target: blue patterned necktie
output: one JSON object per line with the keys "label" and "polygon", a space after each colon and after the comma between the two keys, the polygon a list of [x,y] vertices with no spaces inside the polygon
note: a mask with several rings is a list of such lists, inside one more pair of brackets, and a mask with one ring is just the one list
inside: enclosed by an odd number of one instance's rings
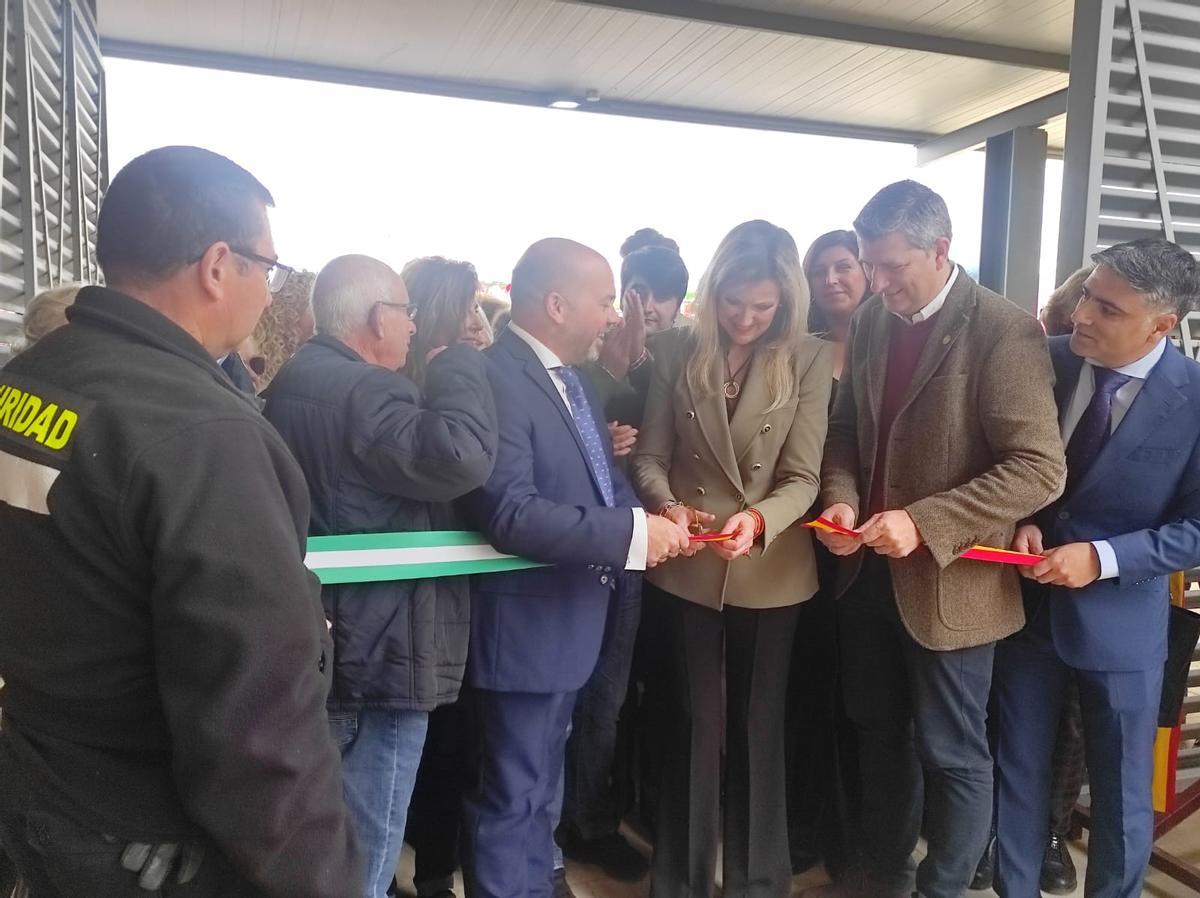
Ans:
{"label": "blue patterned necktie", "polygon": [[1132,378],[1127,375],[1121,374],[1111,369],[1092,365],[1095,386],[1092,398],[1069,440],[1066,450],[1068,473],[1065,495],[1069,496],[1095,461],[1110,434],[1112,405],[1115,393]]}
{"label": "blue patterned necktie", "polygon": [[611,474],[601,435],[598,429],[578,372],[573,367],[563,366],[552,369],[561,377],[565,385],[568,400],[577,431],[587,451],[587,459],[600,489],[606,505],[610,507],[614,506],[614,497]]}

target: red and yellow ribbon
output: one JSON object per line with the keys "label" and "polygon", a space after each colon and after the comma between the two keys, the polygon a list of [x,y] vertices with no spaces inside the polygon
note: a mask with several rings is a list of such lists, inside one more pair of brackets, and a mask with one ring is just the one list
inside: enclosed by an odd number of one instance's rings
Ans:
{"label": "red and yellow ribbon", "polygon": [[[977,545],[967,550],[960,557],[966,559],[994,563],[1028,566],[1036,564],[1042,560],[1042,556],[1003,549]],[[854,538],[861,538],[861,532],[841,526],[823,517],[819,517],[804,524],[805,527],[836,533]]]}

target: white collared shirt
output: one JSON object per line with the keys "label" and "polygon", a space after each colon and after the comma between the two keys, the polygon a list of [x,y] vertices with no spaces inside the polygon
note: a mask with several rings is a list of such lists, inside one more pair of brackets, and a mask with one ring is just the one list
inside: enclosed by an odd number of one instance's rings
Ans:
{"label": "white collared shirt", "polygon": [[[566,385],[556,369],[565,366],[561,359],[548,347],[535,337],[511,321],[507,328],[530,347],[547,372],[569,414],[574,415],[568,397]],[[625,568],[627,570],[646,571],[648,552],[648,528],[644,509],[635,507],[631,509],[633,513],[633,531]],[[608,432],[606,427],[601,434]]]}
{"label": "white collared shirt", "polygon": [[939,312],[944,305],[950,291],[957,278],[958,270],[957,264],[948,262],[951,266],[951,272],[945,285],[929,303],[910,317],[899,314],[895,315],[908,325],[914,325],[930,319]]}
{"label": "white collared shirt", "polygon": [[[1112,370],[1131,378],[1113,394],[1110,435],[1115,433],[1141,390],[1147,378],[1166,350],[1168,341],[1163,339],[1141,358],[1129,364]],[[1093,397],[1095,390],[1095,378],[1094,369],[1099,366],[1092,359],[1085,359],[1071,400],[1062,414],[1060,425],[1064,446],[1068,444]],[[1101,571],[1100,579],[1111,579],[1119,576],[1119,568],[1115,553],[1108,540],[1092,541],[1100,562]]]}

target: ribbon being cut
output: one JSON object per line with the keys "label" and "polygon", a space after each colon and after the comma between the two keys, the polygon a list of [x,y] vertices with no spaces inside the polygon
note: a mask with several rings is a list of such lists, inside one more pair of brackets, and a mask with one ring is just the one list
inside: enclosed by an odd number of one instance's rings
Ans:
{"label": "ribbon being cut", "polygon": [[[1042,556],[977,545],[967,550],[959,557],[966,559],[994,563],[1028,566],[1036,564],[1042,560]],[[823,530],[855,538],[862,536],[858,531],[846,528],[821,516],[804,524],[806,528]]]}
{"label": "ribbon being cut", "polygon": [[[325,585],[413,579],[512,571],[544,566],[535,562],[502,553],[491,546],[481,534],[467,531],[427,531],[423,532],[358,534],[309,538],[305,563]],[[980,546],[976,546],[964,553],[962,558],[995,563],[1030,565],[1042,560],[1039,556]],[[823,529],[854,537],[860,534],[821,518],[802,525],[814,529]],[[729,539],[729,534],[706,533],[692,538],[698,541],[713,542]]]}

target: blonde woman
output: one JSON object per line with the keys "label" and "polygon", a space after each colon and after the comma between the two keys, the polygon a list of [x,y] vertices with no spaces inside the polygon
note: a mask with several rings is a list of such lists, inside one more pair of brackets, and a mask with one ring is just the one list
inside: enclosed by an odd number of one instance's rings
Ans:
{"label": "blonde woman", "polygon": [[73,283],[46,290],[34,297],[25,307],[22,324],[23,340],[23,349],[27,349],[52,332],[67,324],[66,310],[73,304],[79,291],[85,284]]}
{"label": "blonde woman", "polygon": [[288,276],[282,288],[272,294],[272,302],[264,311],[251,337],[257,355],[262,358],[262,371],[254,370],[257,391],[265,389],[279,370],[315,332],[311,297],[316,275],[309,271],[294,271]]}
{"label": "blonde woman", "polygon": [[722,241],[698,289],[696,325],[660,343],[632,475],[646,507],[692,529],[709,528],[729,537],[690,557],[676,558],[646,574],[648,600],[660,602],[667,616],[676,719],[670,726],[661,788],[652,885],[654,898],[700,898],[713,892],[720,813],[722,740],[726,751],[723,887],[726,895],[785,898],[791,887],[784,785],[784,713],[789,661],[799,606],[817,591],[813,549],[808,531],[794,525],[816,500],[832,373],[832,346],[806,333],[809,296],[796,244],[787,231],[762,220],[736,226]]}

